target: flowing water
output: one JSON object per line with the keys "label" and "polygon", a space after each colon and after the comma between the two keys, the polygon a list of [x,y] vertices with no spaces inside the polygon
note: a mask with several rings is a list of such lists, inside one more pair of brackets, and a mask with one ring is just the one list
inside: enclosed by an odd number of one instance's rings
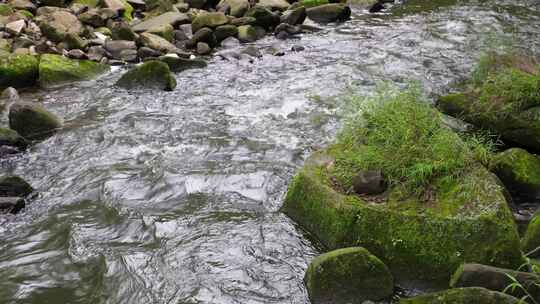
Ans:
{"label": "flowing water", "polygon": [[[308,155],[332,139],[339,125],[339,110],[347,92],[370,93],[382,79],[403,86],[411,80],[419,80],[428,94],[443,93],[468,74],[473,63],[484,50],[513,44],[537,54],[540,46],[540,5],[536,0],[462,1],[411,1],[391,13],[371,15],[360,9],[353,9],[352,21],[337,26],[331,25],[316,33],[303,35],[299,40],[277,41],[270,36],[253,45],[264,50],[274,47],[287,51],[283,57],[267,55],[253,62],[213,59],[207,69],[186,71],[176,75],[178,86],[174,92],[126,91],[112,86],[122,71],[113,72],[95,81],[49,90],[23,94],[23,98],[42,101],[50,109],[65,118],[67,127],[55,136],[34,146],[26,153],[2,161],[2,168],[28,179],[40,193],[21,215],[0,217],[0,303],[309,303],[302,279],[307,264],[320,250],[292,221],[279,211],[289,181]],[[288,51],[293,45],[305,46],[306,51],[295,53]]]}

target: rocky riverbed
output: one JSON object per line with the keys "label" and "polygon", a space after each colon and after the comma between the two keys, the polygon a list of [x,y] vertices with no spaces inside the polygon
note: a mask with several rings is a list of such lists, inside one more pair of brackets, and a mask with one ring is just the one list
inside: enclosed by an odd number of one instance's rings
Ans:
{"label": "rocky riverbed", "polygon": [[[289,219],[279,212],[288,183],[310,153],[333,139],[348,89],[360,94],[372,93],[378,80],[389,80],[402,87],[410,79],[420,80],[428,95],[442,95],[470,73],[472,65],[483,51],[506,44],[534,51],[539,47],[536,37],[540,16],[535,2],[493,1],[465,4],[447,0],[428,5],[411,1],[409,7],[397,6],[383,13],[371,14],[366,9],[352,5],[351,21],[339,24],[317,25],[322,31],[300,35],[295,39],[279,40],[269,35],[248,45],[260,52],[260,56],[226,55],[209,57],[207,67],[171,73],[177,85],[173,91],[126,89],[114,85],[130,67],[115,68],[96,79],[52,88],[18,90],[23,102],[37,102],[63,120],[63,127],[52,136],[31,145],[26,151],[3,158],[2,169],[27,180],[39,195],[29,198],[24,212],[2,217],[0,268],[2,279],[1,301],[9,303],[42,303],[44,299],[77,303],[165,303],[169,302],[202,303],[306,303],[308,299],[302,278],[309,262],[323,250]],[[224,51],[242,54],[247,45],[217,47],[214,54]],[[301,46],[305,51],[295,52],[290,49]],[[285,56],[273,56],[278,49]]]}

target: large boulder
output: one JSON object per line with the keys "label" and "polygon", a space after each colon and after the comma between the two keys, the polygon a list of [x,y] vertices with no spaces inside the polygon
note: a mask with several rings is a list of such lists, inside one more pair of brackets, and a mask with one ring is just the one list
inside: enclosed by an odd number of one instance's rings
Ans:
{"label": "large boulder", "polygon": [[67,83],[77,81],[89,80],[94,78],[101,74],[106,72],[110,69],[108,65],[98,63],[88,60],[79,60],[66,58],[60,55],[48,54],[41,55],[39,66],[39,84],[43,87],[48,87]]}
{"label": "large boulder", "polygon": [[[454,288],[465,287],[482,287],[494,291],[505,292],[515,297],[520,298],[527,296],[533,297],[530,300],[537,302],[540,298],[540,278],[537,274],[512,270],[477,264],[463,264],[456,272],[453,276],[450,282],[450,287]],[[518,282],[522,288],[506,288],[515,282]]]}
{"label": "large boulder", "polygon": [[167,64],[159,61],[152,60],[135,67],[126,73],[118,80],[116,84],[127,89],[142,88],[161,89],[171,91],[176,87],[176,81]]}
{"label": "large boulder", "polygon": [[315,304],[336,304],[345,303],[349,304],[362,303],[367,300],[381,300],[392,295],[394,284],[392,275],[384,263],[365,249],[360,247],[351,247],[336,250],[323,254],[315,258],[308,267],[304,280],[312,303]]}
{"label": "large boulder", "polygon": [[[330,249],[352,246],[364,247],[378,257],[389,267],[397,280],[418,279],[447,282],[456,268],[466,261],[509,268],[518,267],[523,261],[517,228],[505,197],[505,190],[499,183],[498,179],[478,162],[469,144],[444,125],[441,114],[416,97],[400,94],[390,100],[382,99],[368,105],[354,127],[349,127],[335,144],[311,156],[290,184],[282,210]],[[375,195],[358,195],[351,191],[354,178],[360,169],[373,169],[381,168],[388,182],[389,188],[382,197]]]}
{"label": "large boulder", "polygon": [[349,6],[342,4],[332,3],[309,8],[306,12],[308,17],[312,20],[319,23],[340,22],[345,21],[349,19],[351,15],[351,11]]}
{"label": "large boulder", "polygon": [[534,59],[517,54],[489,54],[480,60],[469,85],[464,92],[450,94],[439,98],[438,107],[447,114],[458,116],[467,122],[500,134],[503,140],[540,151],[540,72],[537,63]]}
{"label": "large boulder", "polygon": [[0,90],[9,86],[18,88],[31,86],[35,84],[38,78],[38,68],[39,62],[37,57],[29,55],[11,55],[4,57],[0,57]]}
{"label": "large boulder", "polygon": [[157,27],[165,25],[170,25],[174,27],[181,24],[189,23],[190,19],[188,15],[182,13],[174,12],[168,12],[149,19],[135,25],[131,28],[136,32],[144,32]]}
{"label": "large boulder", "polygon": [[13,175],[2,175],[0,178],[0,197],[26,197],[35,190],[30,185],[23,179],[17,176]]}
{"label": "large boulder", "polygon": [[39,140],[47,138],[63,126],[62,125],[61,120],[55,115],[44,108],[40,104],[17,102],[12,105],[9,112],[9,124],[10,128],[16,131],[25,138],[31,140]]}
{"label": "large boulder", "polygon": [[75,15],[69,12],[62,10],[54,10],[47,14],[43,14],[37,18],[37,22],[40,28],[42,33],[49,39],[55,42],[61,42],[64,38],[67,33],[72,33],[78,35],[82,35],[83,31],[83,25]]}
{"label": "large boulder", "polygon": [[517,304],[522,303],[520,300],[504,293],[488,290],[484,288],[474,287],[469,288],[458,288],[440,292],[432,293],[407,299],[401,299],[399,303],[402,304],[479,304]]}
{"label": "large boulder", "polygon": [[499,153],[492,159],[492,169],[505,185],[511,193],[524,197],[533,198],[538,198],[540,195],[540,158],[527,152],[526,150],[518,148],[512,148]]}
{"label": "large boulder", "polygon": [[208,13],[201,13],[197,15],[194,19],[192,23],[192,32],[194,33],[203,27],[214,28],[219,27],[217,26],[228,24],[229,20],[225,14],[218,12],[210,12]]}

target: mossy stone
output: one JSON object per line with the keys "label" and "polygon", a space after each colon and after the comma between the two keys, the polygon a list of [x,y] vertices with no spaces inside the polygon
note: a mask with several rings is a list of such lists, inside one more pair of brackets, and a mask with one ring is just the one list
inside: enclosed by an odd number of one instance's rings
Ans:
{"label": "mossy stone", "polygon": [[495,156],[492,161],[492,169],[511,192],[526,197],[536,198],[540,193],[540,158],[527,152],[526,150],[518,148],[512,148],[500,153]]}
{"label": "mossy stone", "polygon": [[173,34],[174,29],[172,25],[168,24],[164,24],[153,28],[147,31],[148,32],[159,36],[163,38],[169,42],[172,42],[174,37],[174,32]]}
{"label": "mossy stone", "polygon": [[90,8],[95,8],[99,6],[100,0],[75,0],[71,2],[71,5],[76,4],[81,4],[86,6]]}
{"label": "mossy stone", "polygon": [[217,27],[214,32],[217,41],[220,42],[229,37],[236,37],[238,34],[238,29],[236,26],[232,25],[223,25],[218,27]]}
{"label": "mossy stone", "polygon": [[[526,231],[522,241],[523,250],[526,253],[530,252],[540,247],[540,213],[537,213],[532,219],[529,223]],[[538,257],[538,253],[534,255]]]}
{"label": "mossy stone", "polygon": [[432,293],[408,299],[401,299],[399,303],[402,304],[469,304],[473,303],[478,304],[516,304],[521,303],[520,300],[509,295],[495,291],[491,291],[487,289],[478,287],[471,287],[469,288],[457,288],[435,293]]}
{"label": "mossy stone", "polygon": [[167,64],[159,61],[152,60],[146,62],[141,65],[135,67],[126,73],[118,80],[116,84],[127,89],[138,88],[150,88],[161,89],[171,91],[176,87],[176,81]]}
{"label": "mossy stone", "polygon": [[[389,266],[396,279],[406,280],[411,278],[447,282],[455,269],[465,261],[481,263],[510,268],[520,266],[523,261],[516,224],[506,202],[503,190],[493,175],[481,166],[473,168],[454,185],[436,186],[444,189],[437,194],[437,201],[427,204],[414,200],[394,201],[391,193],[388,202],[380,204],[371,204],[354,195],[341,194],[332,188],[333,182],[327,172],[327,166],[334,161],[331,147],[325,151],[315,153],[291,182],[282,210],[330,249],[351,246],[361,246],[373,253]],[[471,187],[464,194],[464,186]],[[435,180],[435,184],[444,182]]]}
{"label": "mossy stone", "polygon": [[41,56],[39,67],[39,84],[43,87],[47,87],[77,81],[90,80],[105,72],[109,71],[110,67],[106,65],[87,60],[79,60],[66,58],[60,55],[50,54],[45,54]]}
{"label": "mossy stone", "polygon": [[335,304],[344,303],[362,303],[367,300],[380,300],[389,297],[393,292],[394,283],[392,275],[384,263],[365,249],[360,247],[349,247],[335,250],[321,255],[315,258],[308,267],[304,280],[312,303],[316,304],[321,303],[331,303]]}
{"label": "mossy stone", "polygon": [[0,4],[0,16],[8,16],[14,13],[13,9],[9,4],[1,3]]}
{"label": "mossy stone", "polygon": [[30,184],[29,184],[23,179],[17,176],[13,175],[2,175],[0,178],[0,197],[24,197],[28,195],[34,191]]}
{"label": "mossy stone", "polygon": [[39,62],[37,56],[27,55],[8,55],[10,56],[0,57],[0,89],[12,86],[16,88],[27,87],[34,85],[38,78],[38,66]]}
{"label": "mossy stone", "polygon": [[200,13],[193,19],[192,24],[192,32],[195,33],[200,29],[204,27],[215,28],[221,25],[228,24],[229,20],[226,15],[220,12],[211,12],[207,13]]}
{"label": "mossy stone", "polygon": [[167,64],[172,72],[181,72],[185,70],[192,69],[197,69],[204,68],[208,65],[204,60],[196,59],[190,59],[182,58],[175,56],[161,56],[157,59]]}
{"label": "mossy stone", "polygon": [[276,26],[280,23],[280,18],[278,14],[272,12],[266,8],[259,6],[255,6],[247,11],[243,17],[252,17],[256,19],[254,25],[258,25],[266,29],[272,28]]}
{"label": "mossy stone", "polygon": [[29,140],[39,140],[47,138],[61,128],[62,124],[59,118],[54,114],[50,112],[40,105],[32,103],[17,102],[11,106],[9,114],[9,127],[19,133],[20,135]]}
{"label": "mossy stone", "polygon": [[0,146],[3,146],[2,145],[15,147],[20,149],[24,149],[28,146],[28,142],[14,130],[7,128],[0,128]]}

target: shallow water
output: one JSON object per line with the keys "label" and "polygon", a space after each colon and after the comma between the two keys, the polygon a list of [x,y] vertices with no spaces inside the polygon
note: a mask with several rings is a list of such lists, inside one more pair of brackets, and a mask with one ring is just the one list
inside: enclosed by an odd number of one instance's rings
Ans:
{"label": "shallow water", "polygon": [[[540,46],[540,5],[535,1],[439,1],[437,6],[415,0],[389,14],[369,15],[361,9],[354,9],[352,21],[338,26],[328,26],[321,32],[303,35],[299,40],[277,41],[270,36],[254,44],[264,50],[275,47],[288,53],[281,57],[266,55],[254,62],[214,59],[207,69],[186,71],[176,75],[178,86],[174,92],[126,91],[111,86],[122,72],[116,71],[95,81],[45,91],[23,94],[23,98],[42,100],[48,108],[64,117],[68,127],[57,135],[33,147],[27,153],[2,161],[4,170],[18,174],[31,182],[40,194],[21,215],[0,218],[0,303],[309,303],[302,281],[305,268],[319,250],[292,221],[279,212],[288,182],[309,154],[332,139],[339,125],[340,109],[348,92],[370,93],[383,79],[404,87],[411,80],[420,81],[428,95],[441,94],[468,75],[474,61],[483,51],[504,46],[517,46],[537,54]],[[294,45],[304,46],[307,50],[296,53],[288,51]]]}

